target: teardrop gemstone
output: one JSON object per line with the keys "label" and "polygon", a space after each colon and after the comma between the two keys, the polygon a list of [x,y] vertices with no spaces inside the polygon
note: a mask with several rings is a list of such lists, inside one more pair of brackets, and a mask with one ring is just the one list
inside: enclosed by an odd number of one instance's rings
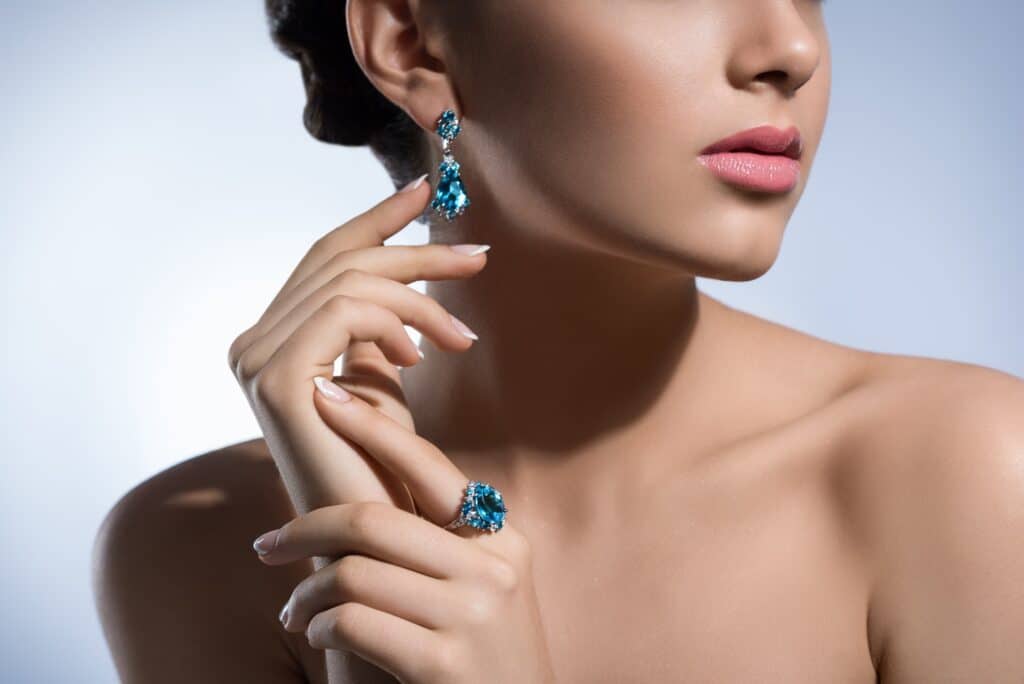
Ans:
{"label": "teardrop gemstone", "polygon": [[453,159],[445,159],[440,163],[438,180],[431,206],[448,221],[452,221],[469,207],[471,203],[466,193],[459,172],[460,164]]}

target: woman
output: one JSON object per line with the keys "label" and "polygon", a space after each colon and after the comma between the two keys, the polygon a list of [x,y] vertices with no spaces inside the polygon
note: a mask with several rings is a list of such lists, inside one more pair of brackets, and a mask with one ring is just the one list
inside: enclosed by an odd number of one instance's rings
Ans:
{"label": "woman", "polygon": [[[1010,682],[1024,679],[1024,658],[1014,644],[1024,629],[1023,509],[1024,387],[1014,376],[967,363],[869,352],[835,344],[729,307],[697,290],[695,276],[751,281],[770,269],[807,179],[824,127],[830,88],[829,44],[819,1],[703,2],[272,0],[267,3],[277,44],[300,61],[308,96],[305,125],[319,140],[370,145],[401,191],[319,238],[257,322],[232,342],[228,357],[265,436],[188,460],[140,484],[113,507],[98,538],[96,579],[101,616],[120,674],[129,682],[706,682]],[[430,222],[431,244],[410,248],[382,244],[416,217]],[[468,510],[485,528],[448,525]],[[423,360],[402,325],[423,332]],[[459,171],[438,174],[447,147]],[[344,372],[331,383],[333,361],[344,352]],[[468,482],[481,482],[482,499],[469,501]],[[426,295],[402,285],[428,280]]]}

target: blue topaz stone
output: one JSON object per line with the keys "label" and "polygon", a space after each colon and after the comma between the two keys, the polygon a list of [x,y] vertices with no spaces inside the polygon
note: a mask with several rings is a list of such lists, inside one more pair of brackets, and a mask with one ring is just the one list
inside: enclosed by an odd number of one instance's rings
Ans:
{"label": "blue topaz stone", "polygon": [[461,130],[461,126],[458,122],[455,112],[451,109],[446,109],[439,118],[436,125],[436,132],[443,138],[449,141],[453,140]]}
{"label": "blue topaz stone", "polygon": [[470,200],[466,194],[459,172],[459,163],[453,159],[445,158],[439,166],[439,176],[431,206],[449,222],[463,213],[471,204]]}
{"label": "blue topaz stone", "polygon": [[472,481],[467,486],[458,518],[448,525],[448,529],[465,525],[494,533],[503,527],[508,510],[499,491],[490,485],[477,481]]}

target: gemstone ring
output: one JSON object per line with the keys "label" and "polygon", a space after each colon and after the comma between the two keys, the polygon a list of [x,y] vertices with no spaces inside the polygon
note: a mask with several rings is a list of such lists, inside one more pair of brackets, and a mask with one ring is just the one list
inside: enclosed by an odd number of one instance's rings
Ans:
{"label": "gemstone ring", "polygon": [[478,481],[470,481],[466,487],[461,507],[458,516],[443,528],[451,530],[467,525],[494,533],[503,527],[507,511],[500,491],[486,483]]}

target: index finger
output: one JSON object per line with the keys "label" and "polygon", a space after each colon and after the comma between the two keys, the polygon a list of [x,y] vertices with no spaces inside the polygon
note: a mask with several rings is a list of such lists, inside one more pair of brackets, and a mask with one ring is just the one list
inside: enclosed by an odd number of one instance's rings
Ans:
{"label": "index finger", "polygon": [[455,576],[480,553],[460,539],[425,519],[386,503],[375,501],[360,501],[314,509],[287,522],[277,530],[263,535],[257,539],[267,539],[272,548],[256,547],[262,561],[270,565],[280,565],[315,556],[335,558],[355,552],[440,579]]}
{"label": "index finger", "polygon": [[384,241],[401,230],[425,210],[430,193],[424,190],[424,185],[429,191],[430,183],[424,182],[429,174],[424,174],[399,190],[319,238],[304,256],[271,302],[271,307],[285,294],[340,252],[359,248],[383,245]]}
{"label": "index finger", "polygon": [[322,379],[317,382],[314,402],[322,419],[334,431],[360,445],[373,458],[406,484],[416,503],[417,509],[427,520],[443,526],[453,520],[460,510],[463,492],[470,479],[434,444],[376,409],[359,397],[351,395],[339,401],[330,397],[323,391]]}

